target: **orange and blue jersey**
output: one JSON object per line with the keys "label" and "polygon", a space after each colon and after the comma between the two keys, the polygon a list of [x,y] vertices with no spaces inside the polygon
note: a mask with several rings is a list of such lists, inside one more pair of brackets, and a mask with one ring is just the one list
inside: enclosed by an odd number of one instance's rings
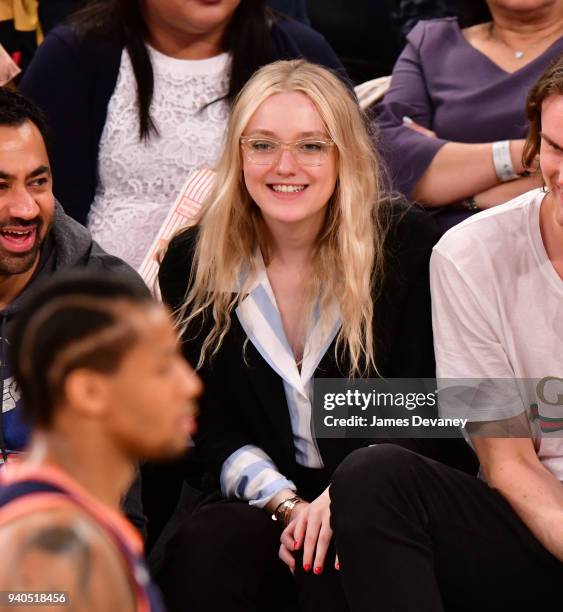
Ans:
{"label": "orange and blue jersey", "polygon": [[136,529],[119,513],[106,506],[92,496],[66,474],[56,467],[48,465],[31,466],[14,459],[0,470],[0,528],[20,517],[56,508],[67,507],[71,504],[77,507],[94,521],[108,536],[125,562],[130,582],[134,589],[136,601],[136,612],[165,612],[165,608],[157,588],[152,584],[144,559],[143,541]]}

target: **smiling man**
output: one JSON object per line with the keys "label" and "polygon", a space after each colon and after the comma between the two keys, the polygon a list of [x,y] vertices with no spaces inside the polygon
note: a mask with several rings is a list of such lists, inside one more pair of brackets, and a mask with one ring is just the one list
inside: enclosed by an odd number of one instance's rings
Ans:
{"label": "smiling man", "polygon": [[11,365],[7,359],[13,316],[19,311],[22,300],[33,288],[36,281],[63,269],[83,267],[105,270],[110,274],[121,274],[137,282],[141,282],[134,272],[120,260],[105,253],[92,240],[88,231],[65,214],[53,195],[51,174],[46,142],[47,129],[40,111],[20,93],[0,88],[0,359],[0,381],[2,385],[2,409],[0,413],[0,463],[7,461],[10,455],[20,452],[28,440],[29,431],[21,418],[21,396],[13,377]]}
{"label": "smiling man", "polygon": [[382,445],[362,450],[344,462],[336,473],[331,490],[335,533],[345,588],[351,612],[373,611],[375,600],[383,610],[425,612],[491,610],[527,611],[556,609],[563,580],[563,401],[561,391],[563,367],[563,56],[540,79],[530,92],[527,107],[530,126],[524,162],[530,169],[539,164],[544,186],[475,216],[447,232],[434,248],[431,266],[434,341],[438,376],[443,389],[454,390],[439,407],[447,412],[462,411],[471,423],[467,430],[480,462],[480,478],[464,474],[399,448]]}

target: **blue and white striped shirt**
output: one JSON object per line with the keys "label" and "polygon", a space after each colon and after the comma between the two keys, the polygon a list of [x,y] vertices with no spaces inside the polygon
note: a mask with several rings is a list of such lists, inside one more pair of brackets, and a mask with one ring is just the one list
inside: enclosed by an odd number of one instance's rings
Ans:
{"label": "blue and white striped shirt", "polygon": [[[236,309],[236,314],[249,339],[271,368],[282,378],[293,432],[297,463],[310,468],[323,468],[323,462],[312,434],[312,377],[319,363],[335,337],[341,325],[339,309],[335,301],[329,308],[328,323],[321,324],[317,309],[313,314],[306,340],[300,371],[284,331],[282,320],[261,256],[258,251],[256,279],[247,296]],[[295,484],[280,473],[271,458],[261,448],[247,444],[230,455],[222,467],[220,480],[223,494],[228,497],[236,497],[258,507],[264,507],[270,499],[283,489],[297,490]]]}

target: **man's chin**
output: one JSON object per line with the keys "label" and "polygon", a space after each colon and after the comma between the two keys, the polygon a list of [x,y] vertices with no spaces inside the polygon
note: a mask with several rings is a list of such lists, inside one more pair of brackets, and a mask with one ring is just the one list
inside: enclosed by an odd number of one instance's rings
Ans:
{"label": "man's chin", "polygon": [[4,251],[0,251],[0,276],[11,276],[24,274],[30,271],[34,266],[38,260],[40,247],[36,246],[28,252],[15,254]]}

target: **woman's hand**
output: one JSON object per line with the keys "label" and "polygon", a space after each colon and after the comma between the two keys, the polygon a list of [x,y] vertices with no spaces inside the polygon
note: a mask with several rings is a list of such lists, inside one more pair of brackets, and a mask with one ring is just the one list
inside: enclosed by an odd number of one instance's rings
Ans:
{"label": "woman's hand", "polygon": [[407,127],[428,137],[433,138],[438,138],[435,132],[429,129],[424,127],[416,122],[411,118],[407,116],[403,116],[403,124]]}
{"label": "woman's hand", "polygon": [[[330,527],[330,504],[329,487],[320,496],[311,503],[301,502],[293,509],[290,522],[282,534],[279,556],[293,572],[295,568],[294,552],[303,548],[303,569],[308,572],[312,567],[315,574],[320,574],[323,570],[327,551],[332,538],[332,531]],[[337,557],[335,564],[336,569],[340,569]]]}

